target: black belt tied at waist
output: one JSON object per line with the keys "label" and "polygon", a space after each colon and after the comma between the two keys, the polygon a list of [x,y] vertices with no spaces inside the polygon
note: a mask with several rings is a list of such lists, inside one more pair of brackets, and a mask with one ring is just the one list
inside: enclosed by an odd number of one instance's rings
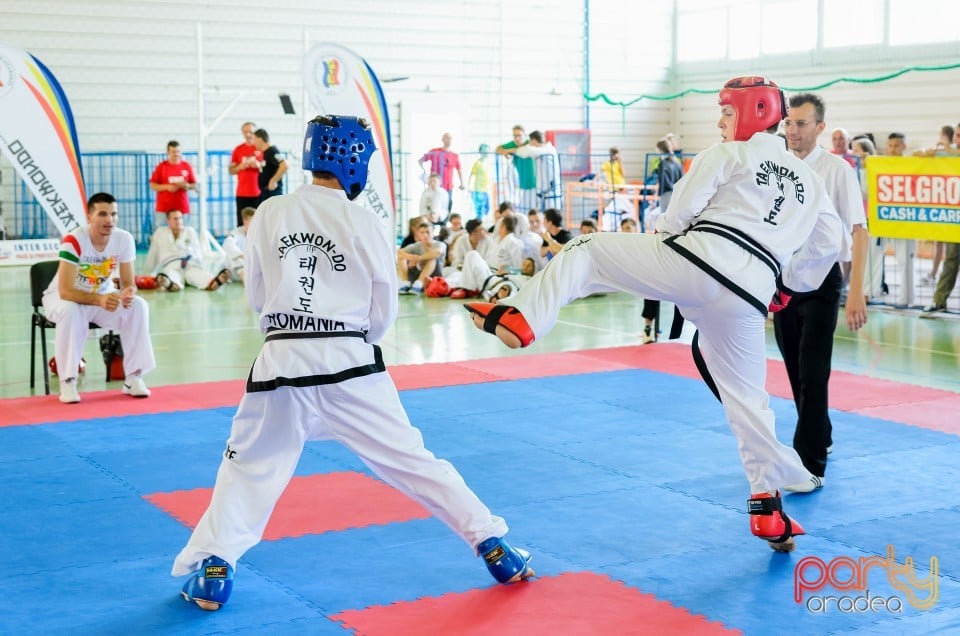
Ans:
{"label": "black belt tied at waist", "polygon": [[769,301],[763,302],[752,295],[713,267],[701,258],[676,242],[678,238],[689,232],[705,232],[719,236],[736,244],[749,253],[755,256],[770,269],[776,279],[780,278],[781,266],[777,259],[765,248],[748,235],[738,229],[710,221],[700,221],[680,235],[672,235],[664,240],[664,244],[668,246],[689,260],[720,283],[756,308],[766,317],[768,310]]}
{"label": "black belt tied at waist", "polygon": [[321,332],[296,332],[284,331],[276,329],[268,329],[265,341],[269,341],[293,339],[309,339],[322,338],[351,337],[365,339],[366,333],[359,331],[343,331]]}
{"label": "black belt tied at waist", "polygon": [[[281,387],[302,388],[306,387],[333,384],[386,371],[381,348],[376,344],[370,345],[373,349],[374,361],[370,364],[366,364],[342,370],[338,372],[308,375],[290,378],[281,376],[269,380],[259,381],[253,380],[253,368],[251,367],[246,384],[246,393],[269,392]],[[268,329],[266,341],[301,339],[349,337],[365,339],[366,333],[358,331],[323,332],[281,332]]]}

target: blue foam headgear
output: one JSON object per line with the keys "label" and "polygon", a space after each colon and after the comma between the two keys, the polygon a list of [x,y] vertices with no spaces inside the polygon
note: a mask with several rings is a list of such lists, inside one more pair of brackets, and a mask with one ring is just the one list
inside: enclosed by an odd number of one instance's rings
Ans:
{"label": "blue foam headgear", "polygon": [[303,170],[328,172],[334,175],[346,193],[348,199],[353,200],[361,193],[366,185],[369,161],[376,148],[369,124],[365,119],[351,116],[319,115],[309,122],[305,134],[302,158]]}

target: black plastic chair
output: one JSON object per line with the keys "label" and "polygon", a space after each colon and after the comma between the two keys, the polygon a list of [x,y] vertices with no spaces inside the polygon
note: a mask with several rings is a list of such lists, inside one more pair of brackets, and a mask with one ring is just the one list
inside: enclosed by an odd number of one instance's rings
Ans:
{"label": "black plastic chair", "polygon": [[[56,276],[59,266],[59,261],[45,261],[31,265],[30,272],[31,302],[33,307],[31,333],[30,389],[35,387],[36,353],[36,344],[37,332],[39,328],[42,356],[41,361],[44,377],[45,394],[50,394],[50,371],[48,366],[46,329],[55,329],[57,324],[47,319],[43,312],[42,299],[44,292]],[[99,325],[91,322],[88,326],[92,329],[100,329]],[[109,382],[109,365],[106,366],[106,378]]]}

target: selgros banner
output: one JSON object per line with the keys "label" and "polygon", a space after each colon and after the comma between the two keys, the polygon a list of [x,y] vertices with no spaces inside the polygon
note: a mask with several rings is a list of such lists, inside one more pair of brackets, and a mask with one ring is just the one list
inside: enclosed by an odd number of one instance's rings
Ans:
{"label": "selgros banner", "polygon": [[371,123],[374,140],[379,151],[372,156],[369,166],[366,189],[355,201],[377,213],[392,231],[396,227],[396,208],[392,164],[391,138],[387,108],[379,81],[371,68],[364,59],[346,47],[331,43],[317,43],[305,55],[303,68],[305,89],[315,112],[306,114],[310,119],[318,114],[348,115],[362,117]]}
{"label": "selgros banner", "polygon": [[53,74],[34,56],[11,46],[0,44],[0,147],[53,221],[61,235],[86,224],[84,183],[80,163],[79,147],[73,117],[64,92]]}
{"label": "selgros banner", "polygon": [[870,234],[875,236],[953,242],[960,242],[960,157],[910,157],[870,156],[866,162],[866,171],[868,202],[868,225]]}

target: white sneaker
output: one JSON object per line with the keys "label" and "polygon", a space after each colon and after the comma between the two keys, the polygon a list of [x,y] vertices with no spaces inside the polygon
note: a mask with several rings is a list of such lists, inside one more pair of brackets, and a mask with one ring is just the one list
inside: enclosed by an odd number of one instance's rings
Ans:
{"label": "white sneaker", "polygon": [[125,381],[122,390],[123,394],[141,398],[149,397],[151,393],[140,376],[132,376]]}
{"label": "white sneaker", "polygon": [[937,314],[941,312],[945,311],[946,307],[931,303],[924,307],[919,315],[919,318],[924,319],[929,319],[936,318]]}
{"label": "white sneaker", "polygon": [[806,481],[788,486],[785,487],[784,490],[796,493],[809,493],[821,488],[824,486],[825,480],[823,477],[812,475],[810,479]]}
{"label": "white sneaker", "polygon": [[66,404],[79,403],[81,399],[78,392],[75,377],[60,383],[60,390],[59,399],[61,402]]}
{"label": "white sneaker", "polygon": [[644,329],[642,339],[643,344],[647,344],[651,343],[656,342],[656,337],[651,326],[645,326]]}
{"label": "white sneaker", "polygon": [[413,293],[418,294],[423,293],[424,287],[422,280],[415,280],[411,288]]}

